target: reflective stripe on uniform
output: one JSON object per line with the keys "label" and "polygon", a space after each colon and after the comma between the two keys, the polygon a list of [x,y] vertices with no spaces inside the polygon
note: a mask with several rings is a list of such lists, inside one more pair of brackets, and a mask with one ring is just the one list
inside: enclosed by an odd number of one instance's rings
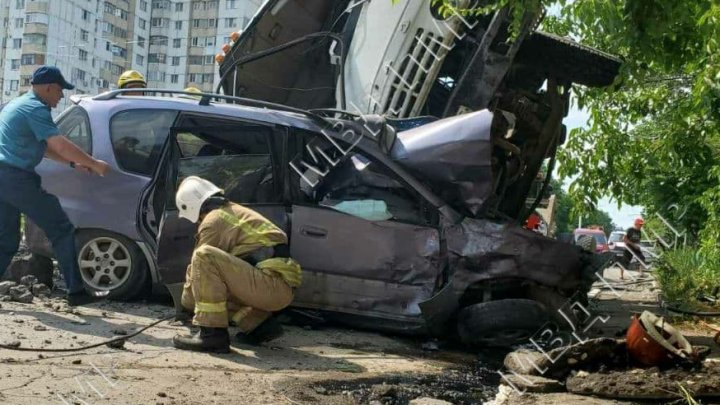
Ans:
{"label": "reflective stripe on uniform", "polygon": [[219,213],[221,219],[231,226],[240,227],[247,238],[246,244],[260,244],[264,246],[275,246],[278,242],[274,241],[267,237],[267,235],[282,232],[274,225],[268,222],[262,223],[256,227],[251,226],[247,221],[243,221],[239,218],[221,209]]}
{"label": "reflective stripe on uniform", "polygon": [[270,258],[257,263],[256,268],[266,273],[273,272],[281,276],[286,283],[291,287],[299,287],[302,283],[301,266],[294,260],[290,258]]}
{"label": "reflective stripe on uniform", "polygon": [[226,300],[222,302],[209,303],[207,302],[195,302],[195,311],[197,312],[212,313],[227,312],[227,305]]}

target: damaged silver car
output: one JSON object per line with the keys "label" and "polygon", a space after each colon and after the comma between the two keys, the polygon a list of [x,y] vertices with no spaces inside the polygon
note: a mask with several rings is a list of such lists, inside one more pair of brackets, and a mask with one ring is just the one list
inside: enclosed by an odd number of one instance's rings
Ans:
{"label": "damaged silver car", "polygon": [[[483,205],[492,195],[494,138],[511,130],[504,115],[483,111],[445,119],[398,133],[380,117],[323,118],[314,114],[268,104],[265,109],[252,108],[261,102],[226,97],[237,106],[210,102],[209,94],[198,105],[183,107],[173,125],[154,177],[142,198],[138,219],[145,241],[156,250],[160,278],[173,295],[176,306],[193,249],[195,225],[178,218],[173,196],[179,182],[189,175],[204,177],[223,188],[228,199],[248,206],[264,214],[288,233],[291,256],[303,266],[304,284],[297,289],[293,308],[313,311],[313,315],[378,330],[407,333],[457,334],[464,343],[478,345],[507,345],[528,338],[572,293],[587,291],[593,275],[593,255],[513,225],[460,214]],[[118,93],[97,97],[109,101]],[[166,108],[172,102],[157,100]],[[443,189],[444,197],[433,188]]]}

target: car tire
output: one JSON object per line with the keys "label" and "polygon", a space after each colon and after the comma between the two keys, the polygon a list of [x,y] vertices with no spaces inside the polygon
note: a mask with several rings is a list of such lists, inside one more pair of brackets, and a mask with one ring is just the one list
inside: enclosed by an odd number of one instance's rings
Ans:
{"label": "car tire", "polygon": [[86,230],[78,232],[78,261],[82,278],[86,289],[91,292],[110,290],[107,298],[122,300],[131,300],[145,291],[148,274],[146,259],[137,243],[124,236],[112,232],[99,230]]}
{"label": "car tire", "polygon": [[483,347],[508,347],[525,342],[531,337],[548,321],[549,317],[545,307],[536,301],[525,299],[503,299],[470,305],[459,311],[457,329],[461,341],[468,346]]}

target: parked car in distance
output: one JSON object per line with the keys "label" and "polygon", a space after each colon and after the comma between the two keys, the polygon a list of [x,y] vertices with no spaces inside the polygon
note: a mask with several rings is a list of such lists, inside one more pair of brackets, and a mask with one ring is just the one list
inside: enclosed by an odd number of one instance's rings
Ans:
{"label": "parked car in distance", "polygon": [[609,252],[609,248],[607,239],[604,231],[598,229],[582,228],[578,228],[573,231],[573,239],[576,245],[581,235],[587,235],[591,236],[595,239],[596,243],[595,253],[602,253]]}
{"label": "parked car in distance", "polygon": [[624,257],[625,247],[624,236],[625,238],[625,231],[612,231],[608,239],[608,244],[609,250],[613,253],[615,261],[619,261]]}

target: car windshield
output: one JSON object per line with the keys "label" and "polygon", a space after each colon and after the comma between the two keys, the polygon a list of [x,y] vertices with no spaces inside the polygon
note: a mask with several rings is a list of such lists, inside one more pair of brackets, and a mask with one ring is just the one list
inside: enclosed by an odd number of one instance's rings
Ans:
{"label": "car windshield", "polygon": [[614,233],[610,235],[609,240],[610,243],[622,242],[623,240],[624,234],[620,233]]}

